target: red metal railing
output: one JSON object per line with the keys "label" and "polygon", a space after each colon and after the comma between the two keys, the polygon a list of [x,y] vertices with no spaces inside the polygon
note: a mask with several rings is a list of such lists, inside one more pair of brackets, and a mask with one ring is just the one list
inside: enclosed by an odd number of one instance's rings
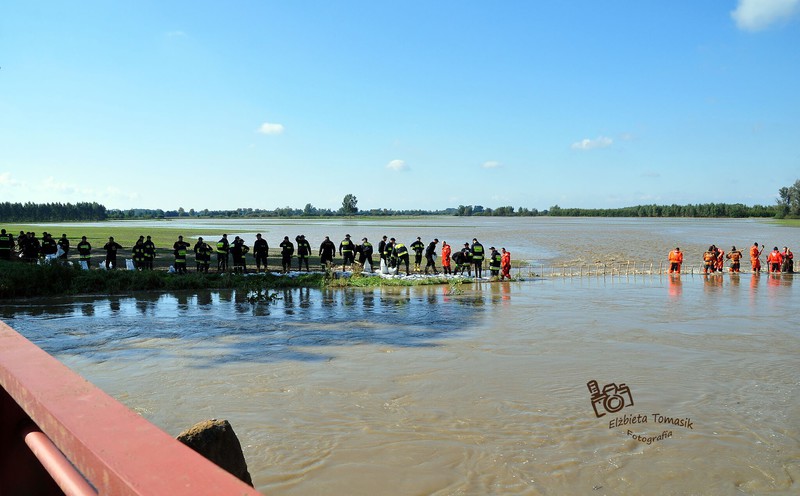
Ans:
{"label": "red metal railing", "polygon": [[0,463],[0,496],[65,494],[70,495],[255,495],[259,493],[179,442],[78,375],[0,321]]}

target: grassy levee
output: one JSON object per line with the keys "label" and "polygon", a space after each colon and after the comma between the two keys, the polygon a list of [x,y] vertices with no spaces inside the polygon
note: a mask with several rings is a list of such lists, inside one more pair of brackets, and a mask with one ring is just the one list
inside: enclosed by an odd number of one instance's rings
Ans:
{"label": "grassy levee", "polygon": [[320,273],[303,274],[296,277],[284,277],[267,273],[247,275],[233,274],[201,273],[173,274],[166,271],[88,270],[81,270],[69,265],[53,264],[35,265],[18,262],[0,262],[0,299],[4,299],[64,295],[93,294],[116,294],[137,291],[165,291],[219,289],[241,289],[250,291],[292,287],[321,287],[324,283],[325,276]]}

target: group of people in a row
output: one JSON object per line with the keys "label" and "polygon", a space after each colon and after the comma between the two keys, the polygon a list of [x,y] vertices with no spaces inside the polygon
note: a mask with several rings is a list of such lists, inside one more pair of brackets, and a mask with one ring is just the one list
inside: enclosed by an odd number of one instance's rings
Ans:
{"label": "group of people in a row", "polygon": [[[233,272],[246,272],[246,256],[251,250],[238,235],[231,243],[226,233],[212,246],[200,236],[193,246],[180,236],[172,246],[174,259],[173,268],[178,273],[187,273],[187,257],[191,249],[194,254],[197,272],[208,272],[214,253],[216,257],[218,273],[228,271],[230,266]],[[488,252],[475,237],[471,244],[466,242],[460,250],[455,250],[443,240],[441,250],[441,265],[443,274],[466,274],[471,277],[474,268],[476,278],[483,278],[483,267],[486,260],[492,277],[511,278],[511,254],[503,247],[499,252],[493,245]],[[378,263],[389,272],[398,272],[404,267],[406,275],[411,275],[410,258],[412,251],[414,256],[414,271],[426,274],[440,274],[436,266],[438,238],[425,245],[420,237],[407,246],[394,238],[383,236],[377,247]],[[71,247],[66,234],[57,239],[45,231],[41,241],[31,232],[21,232],[17,240],[3,228],[0,237],[0,259],[10,260],[15,250],[23,261],[35,263],[42,259],[56,259],[67,260]],[[366,237],[357,245],[348,233],[338,246],[338,253],[342,260],[342,269],[351,268],[356,261],[363,267],[375,268],[375,248]],[[297,271],[309,270],[309,258],[312,253],[312,247],[304,235],[297,235],[294,244],[286,235],[279,245],[282,271],[286,273],[292,269],[292,258],[297,257]],[[136,270],[152,270],[156,256],[156,248],[150,236],[140,236],[131,249],[132,262]],[[252,247],[252,251],[257,272],[268,269],[269,245],[259,232]],[[326,235],[318,250],[321,269],[325,270],[334,267],[337,247]],[[117,267],[117,252],[124,248],[110,236],[103,248],[106,252],[104,268],[113,269]],[[87,267],[91,266],[92,247],[84,235],[76,247],[79,262]],[[422,264],[423,255],[427,261],[423,270]]]}
{"label": "group of people in a row", "polygon": [[[729,261],[729,271],[735,273],[740,272],[742,260],[744,256],[742,251],[733,246],[728,253],[712,244],[703,254],[703,274],[723,272],[726,260]],[[782,253],[776,245],[768,254],[766,260],[768,272],[773,273],[793,273],[793,252],[784,245]],[[764,250],[764,245],[760,246],[756,241],[749,250],[751,269],[753,273],[760,273],[762,267],[761,262],[761,256]],[[670,264],[669,273],[680,273],[684,258],[681,249],[677,247],[669,253],[668,259]]]}

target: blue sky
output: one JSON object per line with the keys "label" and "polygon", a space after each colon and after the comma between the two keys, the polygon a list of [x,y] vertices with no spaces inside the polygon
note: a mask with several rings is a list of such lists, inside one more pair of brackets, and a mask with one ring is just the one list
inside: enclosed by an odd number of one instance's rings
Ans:
{"label": "blue sky", "polygon": [[648,203],[774,203],[779,188],[793,184],[800,173],[800,0],[676,1],[337,2],[209,1],[66,2],[5,0],[0,6],[0,201],[66,202],[97,201],[111,208],[211,209],[301,207],[339,208],[345,194],[356,194],[359,208],[440,209],[458,205],[609,208]]}

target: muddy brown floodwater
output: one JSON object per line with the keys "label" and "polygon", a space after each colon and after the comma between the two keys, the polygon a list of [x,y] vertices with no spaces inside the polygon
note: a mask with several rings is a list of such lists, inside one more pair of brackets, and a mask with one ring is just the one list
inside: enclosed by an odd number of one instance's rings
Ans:
{"label": "muddy brown floodwater", "polygon": [[[240,437],[256,487],[266,494],[408,495],[413,494],[798,494],[800,490],[800,322],[795,275],[741,275],[536,278],[521,282],[432,287],[281,291],[276,303],[252,305],[235,292],[203,292],[26,301],[0,307],[3,319],[60,360],[173,435],[202,418],[228,418]],[[800,230],[754,221],[667,221],[658,223],[577,219],[549,221],[429,228],[464,238],[477,230],[485,245],[504,235],[506,248],[539,260],[592,259],[591,253],[628,258],[639,253],[662,257],[676,243],[692,255],[708,243],[746,245],[757,239],[771,245],[799,246]],[[418,232],[420,227],[393,227],[395,233]]]}

